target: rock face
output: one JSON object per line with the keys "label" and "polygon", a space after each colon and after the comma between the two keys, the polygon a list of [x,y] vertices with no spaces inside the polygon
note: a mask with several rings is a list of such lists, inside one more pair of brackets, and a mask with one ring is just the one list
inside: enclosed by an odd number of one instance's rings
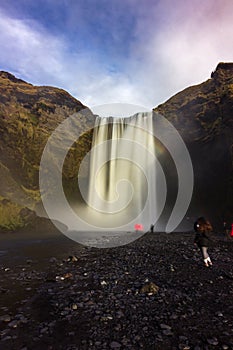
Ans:
{"label": "rock face", "polygon": [[211,74],[211,78],[202,84],[190,87],[180,92],[161,105],[154,109],[156,112],[160,113],[172,122],[183,138],[189,150],[193,164],[194,170],[194,188],[193,199],[191,205],[191,211],[192,215],[206,215],[212,220],[220,225],[225,220],[233,220],[233,141],[233,63],[219,63],[215,71]]}
{"label": "rock face", "polygon": [[[57,88],[41,86],[34,86],[26,82],[21,80],[6,72],[0,71],[0,174],[1,178],[0,187],[0,199],[6,198],[22,207],[26,206],[33,209],[35,204],[40,199],[39,190],[39,168],[41,156],[46,143],[49,137],[56,127],[68,117],[87,108],[80,102],[63,90]],[[78,114],[75,122],[78,127],[80,133],[85,132],[72,147],[64,163],[63,170],[64,181],[67,183],[75,178],[81,161],[86,152],[90,149],[91,139],[91,134],[85,130],[91,130],[94,120],[93,114],[89,111],[85,116]]]}

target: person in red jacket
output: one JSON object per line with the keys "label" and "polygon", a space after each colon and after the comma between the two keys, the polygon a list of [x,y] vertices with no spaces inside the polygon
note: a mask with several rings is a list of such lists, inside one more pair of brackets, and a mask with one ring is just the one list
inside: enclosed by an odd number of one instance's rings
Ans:
{"label": "person in red jacket", "polygon": [[231,225],[231,231],[230,236],[233,237],[233,222]]}
{"label": "person in red jacket", "polygon": [[213,230],[211,225],[210,222],[203,217],[200,217],[194,224],[194,229],[196,233],[195,237],[194,242],[198,246],[200,250],[206,267],[212,266],[212,262],[210,258],[207,249],[208,251],[209,244],[211,240],[209,233]]}

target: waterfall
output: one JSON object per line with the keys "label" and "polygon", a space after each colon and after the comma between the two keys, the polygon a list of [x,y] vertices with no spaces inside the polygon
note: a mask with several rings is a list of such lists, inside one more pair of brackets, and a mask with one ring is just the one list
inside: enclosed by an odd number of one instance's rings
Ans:
{"label": "waterfall", "polygon": [[[99,247],[112,247],[127,244],[141,236],[149,229],[150,225],[156,223],[157,231],[161,214],[169,214],[170,206],[168,205],[168,211],[164,210],[167,199],[167,186],[166,175],[163,170],[163,164],[171,174],[173,187],[177,188],[177,196],[168,221],[162,218],[166,227],[166,232],[172,232],[179,224],[186,213],[192,197],[193,185],[193,172],[192,163],[186,146],[178,132],[168,120],[162,116],[153,112],[137,113],[129,118],[110,117],[104,118],[97,117],[94,129],[92,149],[85,156],[80,165],[77,180],[77,191],[73,186],[73,193],[68,195],[64,190],[63,183],[63,164],[70,149],[80,136],[79,124],[84,115],[73,115],[63,121],[54,131],[47,142],[42,155],[40,165],[40,189],[43,205],[49,217],[57,228],[70,238],[82,244]],[[58,221],[64,223],[62,228]],[[168,163],[166,158],[169,153]]]}
{"label": "waterfall", "polygon": [[97,217],[101,218],[97,226],[101,226],[108,229],[118,229],[133,231],[136,224],[143,225],[144,231],[148,230],[151,224],[156,221],[156,166],[155,143],[153,132],[153,114],[146,112],[136,114],[128,118],[110,117],[96,117],[90,158],[89,187],[87,198],[87,202],[90,209],[90,217]]}

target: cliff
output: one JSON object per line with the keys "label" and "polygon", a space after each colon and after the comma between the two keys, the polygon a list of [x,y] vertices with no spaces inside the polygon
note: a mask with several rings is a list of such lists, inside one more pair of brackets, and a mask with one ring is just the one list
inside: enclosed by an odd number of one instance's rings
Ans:
{"label": "cliff", "polygon": [[[13,227],[14,223],[7,224],[6,217],[14,216],[16,222],[23,226],[24,221],[21,217],[12,215],[14,210],[17,214],[25,206],[33,210],[36,204],[40,201],[39,184],[39,169],[41,156],[46,143],[50,135],[60,123],[70,116],[86,108],[82,103],[74,98],[65,91],[57,88],[45,86],[34,86],[16,77],[9,73],[1,71],[0,74],[0,175],[1,179],[0,186],[0,195],[3,202],[0,201],[0,225],[4,222],[3,228]],[[80,138],[72,147],[66,158],[63,169],[63,176],[66,184],[71,183],[76,179],[79,166],[83,157],[90,148],[91,140],[90,134],[85,131],[92,128],[94,120],[92,112],[86,114],[85,118],[78,116],[75,121],[76,125],[80,133],[84,132]],[[5,198],[9,202],[4,202]],[[3,203],[5,203],[3,210]]]}
{"label": "cliff", "polygon": [[193,164],[194,170],[194,188],[193,199],[191,205],[191,212],[197,215],[206,215],[219,224],[224,220],[233,220],[233,110],[233,63],[219,63],[215,71],[211,73],[211,78],[201,84],[189,87],[174,96],[164,103],[153,109],[167,118],[177,128],[185,142],[189,150]]}

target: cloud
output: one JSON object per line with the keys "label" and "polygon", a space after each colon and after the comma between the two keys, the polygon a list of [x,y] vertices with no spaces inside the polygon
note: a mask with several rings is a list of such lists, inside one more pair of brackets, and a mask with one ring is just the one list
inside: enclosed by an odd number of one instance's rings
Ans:
{"label": "cloud", "polygon": [[77,52],[76,51],[70,52],[70,43],[66,43],[64,39],[51,34],[42,27],[33,21],[24,21],[17,19],[11,18],[0,13],[1,17],[0,26],[0,43],[2,51],[0,62],[1,66],[24,79],[35,84],[45,84],[58,86],[67,90],[87,105],[92,105],[115,102],[123,102],[134,103],[135,99],[141,99],[128,77],[119,72],[110,71],[111,63],[106,64],[102,64],[94,54],[91,55],[89,51]]}
{"label": "cloud", "polygon": [[[65,89],[88,106],[116,102],[136,104],[151,108],[162,102],[180,90],[190,85],[199,83],[209,78],[211,72],[216,66],[219,61],[232,61],[233,53],[231,42],[233,27],[231,16],[233,8],[233,3],[227,0],[205,1],[196,0],[189,2],[182,0],[177,0],[175,8],[172,0],[155,1],[149,0],[142,2],[135,0],[127,0],[123,2],[118,2],[119,6],[110,6],[109,2],[102,1],[100,7],[94,11],[94,7],[89,4],[85,7],[81,0],[82,7],[75,7],[76,2],[64,8],[66,19],[63,26],[59,22],[59,30],[51,30],[56,24],[31,19],[34,15],[13,17],[4,12],[0,12],[0,40],[1,50],[0,63],[3,68],[34,84],[41,85],[54,85]],[[53,13],[57,14],[60,10],[56,7]]]}
{"label": "cloud", "polygon": [[63,50],[62,43],[58,40],[50,35],[41,28],[38,29],[38,25],[31,21],[24,22],[20,20],[7,17],[0,13],[1,18],[0,25],[0,30],[1,34],[0,39],[1,50],[0,65],[9,67],[10,70],[26,77],[31,78],[34,80],[38,79],[41,73],[43,77],[47,76],[46,80],[49,81],[50,77],[58,73],[62,69],[61,60],[61,53]]}
{"label": "cloud", "polygon": [[[214,70],[218,62],[223,61],[233,61],[233,48],[231,44],[231,40],[233,33],[233,25],[231,16],[233,9],[233,3],[229,1],[218,1],[214,2],[210,1],[203,2],[197,0],[192,3],[183,1],[177,1],[177,8],[172,10],[171,1],[163,1],[164,7],[158,7],[157,12],[162,16],[166,9],[165,21],[161,25],[159,30],[150,29],[150,35],[146,41],[142,34],[141,42],[139,46],[141,53],[145,52],[145,57],[142,70],[139,69],[139,74],[143,74],[148,80],[149,90],[154,92],[154,101],[158,103],[162,101],[188,86],[202,82],[209,78],[212,70]],[[139,34],[145,25],[143,19],[140,27]],[[156,23],[150,23],[150,27],[156,26]],[[150,95],[150,100],[153,100],[153,92]]]}

